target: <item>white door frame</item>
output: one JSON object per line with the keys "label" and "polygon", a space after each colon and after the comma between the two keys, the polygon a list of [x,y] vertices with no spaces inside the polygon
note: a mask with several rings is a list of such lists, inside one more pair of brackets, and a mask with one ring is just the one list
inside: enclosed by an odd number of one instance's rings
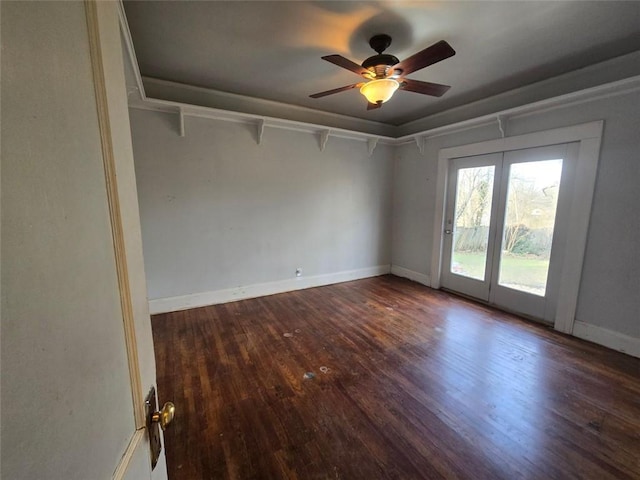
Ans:
{"label": "white door frame", "polygon": [[143,479],[166,479],[166,469],[163,458],[152,474],[149,436],[146,431],[145,396],[151,386],[155,386],[155,368],[142,255],[142,248],[131,140],[128,119],[128,109],[121,44],[120,2],[102,2],[98,0],[84,0],[95,95],[103,159],[108,203],[121,308],[133,406],[134,422],[129,442],[112,476],[112,480]]}
{"label": "white door frame", "polygon": [[440,277],[442,269],[442,256],[448,171],[450,161],[455,158],[501,152],[566,143],[579,142],[579,150],[574,182],[574,187],[570,205],[569,223],[567,227],[567,244],[572,248],[567,248],[562,262],[557,305],[554,317],[554,328],[559,331],[570,334],[573,330],[574,321],[594,190],[604,121],[597,121],[589,123],[520,135],[454,147],[439,150],[436,186],[436,199],[433,232],[433,246],[431,258],[431,288],[440,288]]}

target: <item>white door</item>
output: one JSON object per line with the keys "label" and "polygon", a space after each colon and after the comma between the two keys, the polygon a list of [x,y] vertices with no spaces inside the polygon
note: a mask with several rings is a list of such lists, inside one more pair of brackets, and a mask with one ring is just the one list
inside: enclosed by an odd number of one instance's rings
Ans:
{"label": "white door", "polygon": [[484,301],[489,301],[491,270],[493,264],[496,210],[498,203],[494,199],[498,197],[500,184],[499,180],[503,155],[502,153],[484,155],[454,159],[450,165],[445,233],[442,283],[444,287]]}
{"label": "white door", "polygon": [[573,143],[453,159],[449,167],[441,281],[443,287],[506,309],[543,320],[552,320],[557,299],[558,281],[566,231],[568,204],[572,189],[572,173],[577,155],[577,144]]}
{"label": "white door", "polygon": [[2,241],[2,459],[2,477],[20,479],[166,479],[163,459],[152,473],[144,405],[145,394],[155,383],[155,369],[144,274],[117,7],[115,2],[1,2],[2,59]]}

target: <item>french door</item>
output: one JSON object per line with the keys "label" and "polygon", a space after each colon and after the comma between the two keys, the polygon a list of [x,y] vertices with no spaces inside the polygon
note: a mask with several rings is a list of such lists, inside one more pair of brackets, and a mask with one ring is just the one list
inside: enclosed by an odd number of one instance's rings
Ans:
{"label": "french door", "polygon": [[443,287],[512,311],[551,322],[557,299],[558,281],[565,244],[567,216],[578,149],[578,143],[572,143],[453,159],[449,166],[441,279]]}

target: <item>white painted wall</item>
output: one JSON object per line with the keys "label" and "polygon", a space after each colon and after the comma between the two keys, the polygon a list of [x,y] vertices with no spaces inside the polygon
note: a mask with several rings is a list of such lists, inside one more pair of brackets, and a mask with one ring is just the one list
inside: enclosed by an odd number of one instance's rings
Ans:
{"label": "white painted wall", "polygon": [[[85,8],[95,6],[97,42],[103,58],[93,57],[104,70],[104,86],[111,133],[109,143],[113,151],[130,291],[142,384],[145,390],[155,384],[155,367],[142,254],[142,248],[117,7],[116,2],[2,2],[2,312],[2,478],[31,479],[69,479],[112,478],[136,430],[122,314],[104,168]],[[166,479],[164,456],[151,476],[148,440],[145,434],[130,453],[131,460],[123,474],[127,478]]]}
{"label": "white painted wall", "polygon": [[[598,174],[576,317],[578,321],[635,338],[640,338],[640,258],[637,252],[640,235],[640,223],[637,209],[640,204],[640,163],[638,155],[640,151],[640,95],[637,91],[623,95],[509,119],[507,123],[507,135],[515,135],[604,119],[605,126]],[[394,191],[392,263],[418,273],[429,274],[438,151],[444,147],[462,145],[497,138],[501,135],[496,126],[486,126],[429,139],[423,156],[413,145],[401,145],[396,152]]]}
{"label": "white painted wall", "polygon": [[2,2],[2,207],[2,479],[73,479],[110,478],[134,431],[133,410],[112,241],[84,7],[83,2]]}
{"label": "white painted wall", "polygon": [[149,295],[151,300],[294,279],[296,267],[302,267],[304,277],[314,277],[390,264],[391,179],[393,172],[391,147],[380,144],[369,158],[366,142],[330,137],[324,152],[320,152],[318,136],[306,133],[266,127],[261,145],[257,145],[255,126],[191,117],[186,117],[186,137],[177,136],[177,115],[130,109]]}

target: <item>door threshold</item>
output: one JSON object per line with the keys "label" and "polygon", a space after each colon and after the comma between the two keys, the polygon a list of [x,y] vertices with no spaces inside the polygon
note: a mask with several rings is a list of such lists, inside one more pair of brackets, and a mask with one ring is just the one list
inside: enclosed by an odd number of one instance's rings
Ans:
{"label": "door threshold", "polygon": [[536,317],[518,312],[477,298],[443,287],[438,289],[448,293],[471,301],[497,310],[517,316],[525,320],[531,321],[546,327],[554,328],[554,323],[546,320]]}

